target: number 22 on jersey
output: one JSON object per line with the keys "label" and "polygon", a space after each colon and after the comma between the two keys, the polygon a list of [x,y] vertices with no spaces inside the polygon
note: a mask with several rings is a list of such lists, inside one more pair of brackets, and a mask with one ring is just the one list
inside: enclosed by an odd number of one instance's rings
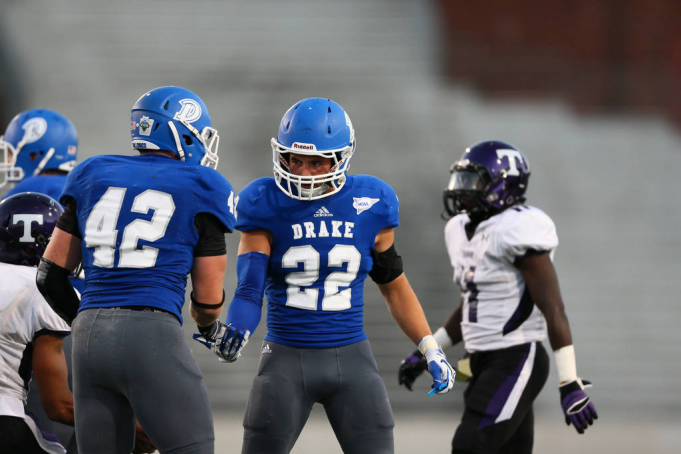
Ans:
{"label": "number 22 on jersey", "polygon": [[[308,310],[316,310],[319,290],[311,286],[319,279],[320,263],[320,253],[310,245],[292,247],[282,256],[282,268],[297,268],[299,263],[303,263],[303,270],[289,273],[285,280],[288,285],[286,305]],[[339,311],[349,309],[351,305],[351,287],[339,291],[341,286],[349,287],[358,274],[361,261],[361,254],[353,245],[336,244],[328,253],[328,267],[341,267],[347,262],[347,271],[334,271],[327,276],[324,282],[324,296],[321,309],[325,311]]]}

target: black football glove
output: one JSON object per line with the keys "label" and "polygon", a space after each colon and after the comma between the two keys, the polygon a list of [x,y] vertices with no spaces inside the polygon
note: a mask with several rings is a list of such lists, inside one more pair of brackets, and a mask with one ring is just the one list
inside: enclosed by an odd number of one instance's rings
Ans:
{"label": "black football glove", "polygon": [[417,377],[421,375],[428,367],[427,361],[424,355],[418,350],[417,350],[401,361],[398,373],[398,379],[399,385],[405,385],[408,390],[412,391],[412,386]]}

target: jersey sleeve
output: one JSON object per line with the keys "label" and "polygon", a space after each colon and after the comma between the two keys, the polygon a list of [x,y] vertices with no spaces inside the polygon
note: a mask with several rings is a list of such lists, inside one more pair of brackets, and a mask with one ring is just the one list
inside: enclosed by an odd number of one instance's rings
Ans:
{"label": "jersey sleeve", "polygon": [[558,240],[555,225],[549,216],[539,209],[531,208],[522,210],[500,233],[500,245],[503,256],[507,259],[512,262],[519,258],[524,256],[530,251],[541,251],[552,252],[558,245]]}
{"label": "jersey sleeve", "polygon": [[78,206],[82,205],[80,202],[82,188],[88,187],[82,183],[88,178],[89,170],[95,158],[89,158],[79,164],[69,173],[60,196],[59,197],[59,201],[64,207],[70,198],[74,199],[77,202]]}
{"label": "jersey sleeve", "polygon": [[60,317],[56,314],[40,294],[36,291],[36,296],[34,299],[34,337],[40,333],[50,332],[65,335],[70,334],[71,330],[67,323]]}
{"label": "jersey sleeve", "polygon": [[235,206],[235,195],[232,187],[228,180],[218,172],[213,169],[202,167],[198,168],[203,172],[201,184],[197,185],[195,191],[197,202],[198,212],[204,212],[212,214],[223,224],[227,231],[231,233],[234,230],[235,222],[234,210]]}
{"label": "jersey sleeve", "polygon": [[381,181],[382,185],[381,190],[381,197],[383,206],[383,210],[385,214],[385,224],[381,229],[399,227],[399,201],[395,192],[391,186]]}
{"label": "jersey sleeve", "polygon": [[271,215],[270,211],[267,206],[264,196],[265,190],[265,179],[258,179],[247,185],[239,194],[237,210],[237,214],[236,229],[240,231],[248,231],[260,229],[270,229],[268,220]]}
{"label": "jersey sleeve", "polygon": [[377,232],[384,229],[398,227],[399,225],[399,201],[395,192],[391,186],[376,177],[364,175],[355,176],[356,186],[355,195],[353,198],[353,206],[357,211],[358,215],[364,216],[364,212],[373,217]]}

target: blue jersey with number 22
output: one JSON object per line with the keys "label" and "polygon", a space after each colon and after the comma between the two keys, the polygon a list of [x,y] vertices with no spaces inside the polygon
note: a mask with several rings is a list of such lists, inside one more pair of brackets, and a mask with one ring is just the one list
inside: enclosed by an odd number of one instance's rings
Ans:
{"label": "blue jersey with number 22", "polygon": [[311,201],[299,201],[284,194],[277,186],[273,178],[261,178],[251,183],[240,192],[236,229],[243,231],[266,229],[273,235],[265,292],[268,303],[266,340],[296,347],[325,348],[346,345],[367,339],[363,329],[363,296],[364,282],[373,264],[370,251],[375,248],[375,237],[383,229],[398,226],[398,200],[391,187],[379,179],[371,176],[349,176],[340,192],[329,197]]}
{"label": "blue jersey with number 22", "polygon": [[69,175],[61,199],[63,205],[72,197],[77,203],[78,228],[82,238],[83,265],[85,269],[85,288],[81,301],[80,310],[99,307],[130,306],[151,306],[169,311],[182,320],[181,312],[184,302],[187,277],[193,265],[193,252],[198,240],[193,217],[202,212],[213,214],[231,232],[234,226],[234,195],[230,184],[219,172],[206,167],[190,165],[161,155],[142,155],[138,156],[96,156],[83,161]]}

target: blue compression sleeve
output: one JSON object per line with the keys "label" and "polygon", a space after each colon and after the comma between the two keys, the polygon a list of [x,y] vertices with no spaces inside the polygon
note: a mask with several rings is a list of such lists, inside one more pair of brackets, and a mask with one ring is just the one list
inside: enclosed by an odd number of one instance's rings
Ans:
{"label": "blue compression sleeve", "polygon": [[250,331],[252,335],[260,321],[262,310],[262,304],[269,259],[268,255],[258,252],[251,252],[237,256],[236,268],[238,283],[233,299],[229,307],[226,322],[233,325],[239,331]]}

